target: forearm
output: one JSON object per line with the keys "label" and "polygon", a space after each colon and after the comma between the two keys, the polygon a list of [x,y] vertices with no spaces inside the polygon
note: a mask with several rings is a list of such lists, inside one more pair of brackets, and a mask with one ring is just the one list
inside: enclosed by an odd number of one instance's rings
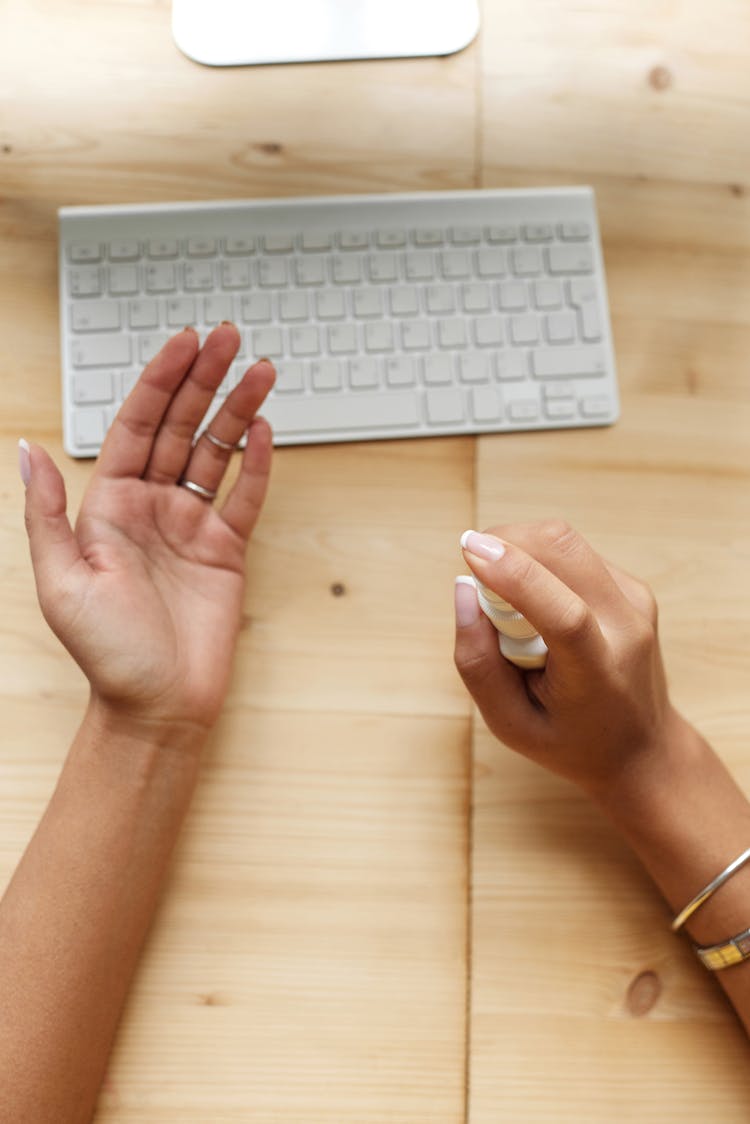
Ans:
{"label": "forearm", "polygon": [[0,1096],[0,1124],[80,1124],[91,1119],[125,997],[156,906],[169,859],[195,785],[202,736],[193,729],[164,733],[126,727],[92,704],[75,739],[50,804],[0,904],[0,1073],[4,1074]]}
{"label": "forearm", "polygon": [[[675,714],[664,744],[626,770],[609,793],[598,793],[597,799],[644,864],[676,914],[750,844],[750,803],[718,756],[692,726]],[[750,863],[738,871],[701,906],[685,925],[688,935],[698,945],[718,944],[750,927]],[[715,973],[750,1034],[750,961]]]}

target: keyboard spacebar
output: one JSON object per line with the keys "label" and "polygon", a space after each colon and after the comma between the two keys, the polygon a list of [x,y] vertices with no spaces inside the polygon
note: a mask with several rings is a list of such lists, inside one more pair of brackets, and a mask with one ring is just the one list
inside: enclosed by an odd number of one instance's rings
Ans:
{"label": "keyboard spacebar", "polygon": [[415,393],[401,390],[375,393],[334,393],[317,396],[309,395],[297,398],[284,398],[277,395],[265,403],[261,411],[277,434],[284,435],[360,430],[386,430],[416,427],[421,421],[419,396]]}

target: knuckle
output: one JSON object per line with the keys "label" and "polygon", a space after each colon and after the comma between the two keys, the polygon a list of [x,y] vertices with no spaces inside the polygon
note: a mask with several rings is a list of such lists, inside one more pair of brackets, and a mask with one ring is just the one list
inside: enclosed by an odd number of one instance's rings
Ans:
{"label": "knuckle", "polygon": [[593,622],[593,614],[585,602],[579,599],[571,600],[561,609],[557,624],[557,631],[561,639],[572,641],[576,641],[586,636],[591,630]]}

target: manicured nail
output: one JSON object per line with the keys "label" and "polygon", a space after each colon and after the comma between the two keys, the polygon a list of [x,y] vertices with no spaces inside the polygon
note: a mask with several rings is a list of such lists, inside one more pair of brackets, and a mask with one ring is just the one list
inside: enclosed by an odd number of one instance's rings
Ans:
{"label": "manicured nail", "polygon": [[477,621],[480,612],[474,580],[470,576],[462,575],[455,578],[455,614],[457,626],[461,628],[473,626]]}
{"label": "manicured nail", "polygon": [[493,536],[482,534],[472,530],[467,530],[461,537],[460,544],[462,549],[488,561],[497,561],[505,554],[505,544]]}
{"label": "manicured nail", "polygon": [[19,469],[22,480],[25,487],[29,485],[31,477],[31,471],[30,450],[28,442],[24,439],[20,439],[18,445],[18,453]]}

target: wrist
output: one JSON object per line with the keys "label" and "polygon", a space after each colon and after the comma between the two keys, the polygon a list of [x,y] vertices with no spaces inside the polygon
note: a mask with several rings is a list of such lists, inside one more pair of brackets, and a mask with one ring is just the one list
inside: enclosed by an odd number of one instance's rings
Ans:
{"label": "wrist", "polygon": [[92,693],[70,753],[71,758],[95,761],[114,770],[119,781],[133,783],[138,787],[146,786],[162,775],[168,775],[177,792],[186,786],[191,789],[195,781],[202,751],[209,733],[208,728],[189,722],[173,722],[136,715],[102,700]]}

